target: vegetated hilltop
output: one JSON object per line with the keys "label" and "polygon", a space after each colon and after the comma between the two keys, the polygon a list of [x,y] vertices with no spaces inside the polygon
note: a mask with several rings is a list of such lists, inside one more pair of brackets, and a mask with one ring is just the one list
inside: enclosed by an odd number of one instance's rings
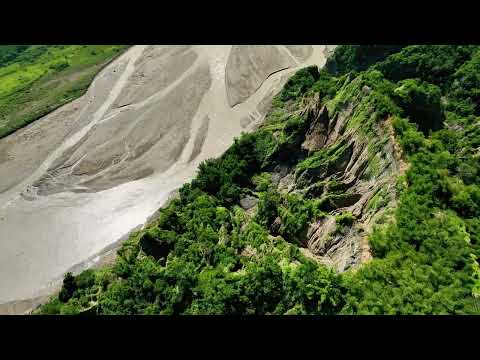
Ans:
{"label": "vegetated hilltop", "polygon": [[0,47],[0,138],[5,136],[39,118],[66,103],[80,96],[85,92],[95,75],[103,66],[121,53],[128,46],[120,45],[8,45]]}
{"label": "vegetated hilltop", "polygon": [[242,135],[222,157],[203,162],[196,178],[181,188],[179,196],[160,212],[158,219],[124,243],[113,266],[94,271],[88,270],[76,276],[67,273],[61,293],[39,309],[38,313],[49,314],[458,314],[479,313],[480,277],[479,259],[480,211],[480,124],[479,120],[480,46],[400,46],[396,47],[340,46],[330,60],[326,71],[311,67],[296,72],[276,98],[265,124],[254,132]]}

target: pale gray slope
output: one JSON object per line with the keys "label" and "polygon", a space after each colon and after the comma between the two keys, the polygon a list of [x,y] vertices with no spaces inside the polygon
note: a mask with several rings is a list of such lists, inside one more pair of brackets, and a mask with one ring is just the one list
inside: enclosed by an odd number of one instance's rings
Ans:
{"label": "pale gray slope", "polygon": [[228,102],[230,106],[234,106],[248,99],[262,84],[270,75],[276,72],[293,67],[296,63],[292,57],[280,47],[274,46],[242,45],[244,46],[233,46],[229,56],[226,71],[226,87]]}
{"label": "pale gray slope", "polygon": [[[271,98],[282,86],[292,71],[309,64],[323,65],[325,61],[325,45],[291,49],[286,46],[142,46],[133,47],[103,70],[96,78],[85,95],[0,141],[0,303],[42,295],[60,282],[65,271],[93,257],[133,229],[144,224],[148,217],[164,204],[172,192],[194,176],[199,162],[220,155],[242,131],[248,131],[261,123]],[[310,53],[308,60],[302,61],[302,56]]]}

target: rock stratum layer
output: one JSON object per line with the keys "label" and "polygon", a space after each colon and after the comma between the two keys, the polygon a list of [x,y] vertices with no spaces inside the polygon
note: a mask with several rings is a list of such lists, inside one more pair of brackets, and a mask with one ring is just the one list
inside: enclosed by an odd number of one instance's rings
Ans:
{"label": "rock stratum layer", "polygon": [[307,65],[324,65],[328,46],[134,46],[98,74],[85,95],[0,141],[0,303],[29,298],[47,293],[59,282],[66,271],[79,264],[88,266],[98,260],[97,254],[138,226],[142,226],[151,215],[166,202],[172,192],[193,177],[200,162],[222,153],[242,131],[248,131],[262,122],[271,99],[281,88],[290,72]]}
{"label": "rock stratum layer", "polygon": [[[304,255],[340,272],[353,268],[371,259],[367,238],[375,224],[385,222],[395,207],[397,195],[395,187],[399,175],[403,174],[405,166],[399,146],[394,138],[391,119],[379,116],[373,103],[374,99],[368,86],[362,84],[363,79],[361,76],[343,85],[335,97],[322,105],[322,100],[317,92],[304,106],[287,115],[294,118],[298,116],[303,122],[288,145],[279,151],[273,152],[274,165],[269,172],[278,191],[284,194],[300,195],[312,199],[319,199],[321,209],[326,215],[310,223],[295,239]],[[270,233],[280,234],[283,225],[279,215],[270,227]],[[351,219],[344,227],[339,220],[342,216]],[[246,210],[255,211],[256,207],[242,205]],[[241,199],[246,203],[253,203],[252,199]]]}
{"label": "rock stratum layer", "polygon": [[[304,112],[309,124],[302,146],[303,150],[310,154],[323,150],[324,157],[320,156],[306,167],[297,167],[291,174],[296,181],[293,190],[313,195],[321,199],[323,210],[329,212],[328,216],[310,225],[303,241],[305,255],[313,257],[328,266],[335,267],[339,273],[356,266],[370,258],[367,239],[372,226],[386,210],[393,208],[396,196],[395,185],[402,166],[401,154],[395,150],[396,141],[392,135],[393,129],[389,121],[384,119],[377,120],[372,106],[369,106],[369,88],[359,86],[360,79],[345,86],[345,94],[361,94],[353,99],[341,94],[321,108],[318,96],[309,104]],[[353,215],[352,225],[339,228],[337,217],[345,213]]]}

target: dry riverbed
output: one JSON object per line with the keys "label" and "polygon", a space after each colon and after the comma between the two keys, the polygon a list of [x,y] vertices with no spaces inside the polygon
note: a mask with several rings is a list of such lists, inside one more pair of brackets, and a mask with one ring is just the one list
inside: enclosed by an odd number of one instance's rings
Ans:
{"label": "dry riverbed", "polygon": [[279,91],[291,72],[310,64],[324,65],[327,51],[331,48],[324,45],[312,46],[141,46],[132,47],[98,74],[85,95],[0,141],[0,305],[0,313],[23,313],[41,302],[59,286],[65,272],[72,269],[76,272],[112,258],[119,241],[134,229],[143,226],[149,217],[165,204],[172,192],[193,177],[200,161],[222,154],[242,131],[249,131],[261,123],[273,95]]}

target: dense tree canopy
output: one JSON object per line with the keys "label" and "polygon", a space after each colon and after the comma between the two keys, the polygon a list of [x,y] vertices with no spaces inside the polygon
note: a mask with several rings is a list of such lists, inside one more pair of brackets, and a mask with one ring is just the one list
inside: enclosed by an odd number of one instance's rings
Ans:
{"label": "dense tree canopy", "polygon": [[[242,135],[222,157],[203,162],[196,178],[181,188],[179,198],[160,211],[158,219],[124,243],[114,266],[96,271],[88,271],[74,277],[67,273],[60,296],[42,307],[40,313],[161,314],[458,314],[479,313],[480,279],[480,152],[480,123],[477,117],[479,80],[478,73],[480,50],[472,46],[340,46],[335,53],[335,73],[308,68],[293,76],[275,100],[273,108],[265,125],[253,133]],[[410,167],[397,182],[398,198],[392,221],[375,226],[368,239],[374,259],[358,268],[341,274],[303,255],[299,247],[299,240],[308,223],[325,215],[326,200],[316,198],[314,188],[300,194],[288,194],[271,185],[271,175],[273,167],[289,162],[300,171],[316,168],[334,169],[348,147],[344,142],[311,154],[293,155],[300,146],[298,139],[306,130],[305,118],[285,109],[318,92],[324,102],[338,95],[340,99],[349,99],[368,94],[367,109],[377,121],[392,118],[396,138]],[[354,215],[347,212],[336,215],[337,229],[340,233],[354,222]],[[250,194],[259,200],[254,213],[239,207],[239,199]],[[342,187],[330,184],[331,198],[342,196]],[[354,81],[360,82],[361,93],[349,93]],[[360,126],[370,126],[364,118],[360,117]],[[385,206],[380,198],[375,206]]]}

